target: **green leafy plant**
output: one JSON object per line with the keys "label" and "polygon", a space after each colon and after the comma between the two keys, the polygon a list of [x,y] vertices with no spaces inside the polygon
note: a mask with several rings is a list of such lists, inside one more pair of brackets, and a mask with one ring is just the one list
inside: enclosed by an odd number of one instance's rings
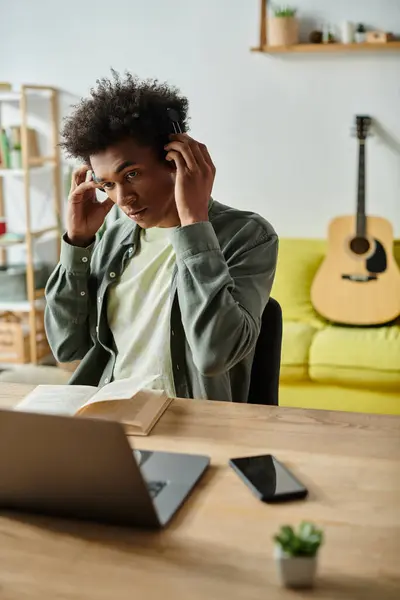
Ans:
{"label": "green leafy plant", "polygon": [[322,530],[318,529],[310,522],[302,522],[299,527],[297,532],[294,531],[293,527],[288,525],[282,526],[278,534],[277,533],[274,537],[275,542],[281,546],[282,550],[290,556],[299,557],[314,557],[323,541],[323,534]]}
{"label": "green leafy plant", "polygon": [[297,9],[293,7],[286,5],[273,5],[272,8],[275,17],[295,17],[297,13]]}
{"label": "green leafy plant", "polygon": [[13,150],[16,151],[21,151],[22,147],[21,148],[21,144],[17,143],[13,145]]}

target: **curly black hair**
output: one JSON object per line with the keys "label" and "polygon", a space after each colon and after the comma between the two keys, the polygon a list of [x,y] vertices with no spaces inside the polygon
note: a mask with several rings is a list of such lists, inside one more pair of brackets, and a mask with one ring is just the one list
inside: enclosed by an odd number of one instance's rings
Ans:
{"label": "curly black hair", "polygon": [[70,157],[79,158],[89,164],[89,157],[130,136],[140,145],[153,147],[161,159],[165,157],[164,146],[168,141],[169,134],[173,132],[172,125],[167,112],[168,108],[174,109],[178,114],[182,132],[188,131],[188,100],[180,94],[179,90],[173,86],[150,79],[142,80],[128,72],[123,79],[116,71],[112,70],[112,78],[103,78],[96,81],[97,87],[90,89],[90,97],[84,98],[75,106],[72,114],[65,119],[64,126],[61,133],[62,141],[60,145]]}

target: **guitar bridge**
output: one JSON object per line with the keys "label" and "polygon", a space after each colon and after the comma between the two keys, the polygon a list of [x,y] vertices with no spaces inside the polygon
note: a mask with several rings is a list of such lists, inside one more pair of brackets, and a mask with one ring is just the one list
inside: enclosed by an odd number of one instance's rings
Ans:
{"label": "guitar bridge", "polygon": [[343,276],[342,274],[342,279],[346,279],[351,281],[354,282],[358,282],[362,283],[377,280],[378,278],[376,274],[370,274],[366,275],[362,274],[344,274]]}

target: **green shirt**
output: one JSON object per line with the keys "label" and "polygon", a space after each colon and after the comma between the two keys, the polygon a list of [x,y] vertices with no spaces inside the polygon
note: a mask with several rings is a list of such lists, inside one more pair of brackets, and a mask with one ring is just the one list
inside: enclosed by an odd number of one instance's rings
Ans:
{"label": "green shirt", "polygon": [[[260,329],[261,316],[270,294],[276,267],[278,239],[273,227],[257,214],[227,207],[211,199],[209,211],[209,221],[178,228],[170,236],[177,260],[171,280],[170,345],[175,390],[178,397],[199,398],[243,402],[247,401],[254,350]],[[130,258],[134,256],[140,235],[140,228],[124,215],[88,248],[73,247],[63,240],[60,261],[49,279],[46,289],[47,302],[45,316],[46,331],[52,351],[59,362],[82,361],[69,382],[73,384],[103,385],[112,380],[116,356],[116,348],[107,318],[107,300],[110,289],[122,274]],[[134,320],[127,327],[136,328]]]}

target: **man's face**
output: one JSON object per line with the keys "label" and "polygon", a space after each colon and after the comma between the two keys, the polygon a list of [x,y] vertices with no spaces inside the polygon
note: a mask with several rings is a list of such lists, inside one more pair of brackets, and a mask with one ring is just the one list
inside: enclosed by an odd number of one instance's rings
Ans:
{"label": "man's face", "polygon": [[174,171],[169,163],[160,159],[152,148],[137,145],[132,139],[126,139],[108,148],[104,151],[90,157],[90,163],[96,179],[101,185],[111,200],[121,208],[128,217],[139,224],[141,228],[160,227],[172,227],[180,224],[174,197],[174,188],[175,178]]}

